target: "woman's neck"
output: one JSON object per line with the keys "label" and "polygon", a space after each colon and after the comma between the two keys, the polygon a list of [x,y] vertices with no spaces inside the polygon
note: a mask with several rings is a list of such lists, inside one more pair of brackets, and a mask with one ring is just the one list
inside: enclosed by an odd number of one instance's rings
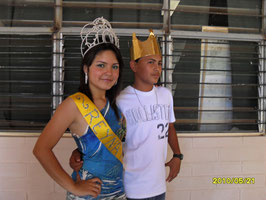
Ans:
{"label": "woman's neck", "polygon": [[96,90],[92,88],[90,88],[93,101],[97,108],[100,110],[105,107],[106,103],[107,103],[106,96],[106,91],[104,90]]}

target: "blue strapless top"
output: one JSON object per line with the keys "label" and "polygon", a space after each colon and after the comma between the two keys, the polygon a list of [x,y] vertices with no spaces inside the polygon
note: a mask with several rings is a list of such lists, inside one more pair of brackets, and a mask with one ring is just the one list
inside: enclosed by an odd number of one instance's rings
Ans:
{"label": "blue strapless top", "polygon": [[[124,199],[120,197],[125,197],[123,183],[123,166],[121,162],[113,155],[109,151],[100,141],[95,135],[92,130],[88,127],[86,132],[84,135],[80,136],[73,134],[72,135],[77,145],[80,152],[82,152],[83,166],[79,172],[81,179],[85,180],[97,177],[103,182],[101,191],[100,195],[96,198],[89,196],[85,196],[76,198],[77,199]],[[110,106],[108,101],[106,105],[101,111],[102,115],[105,116],[105,119],[113,131],[121,140],[124,136],[126,131],[123,122],[121,113],[119,110],[119,116],[120,120],[117,120],[114,110]],[[68,192],[67,197],[68,200],[72,199],[76,196]],[[73,172],[72,175],[73,180],[76,180],[76,172]]]}

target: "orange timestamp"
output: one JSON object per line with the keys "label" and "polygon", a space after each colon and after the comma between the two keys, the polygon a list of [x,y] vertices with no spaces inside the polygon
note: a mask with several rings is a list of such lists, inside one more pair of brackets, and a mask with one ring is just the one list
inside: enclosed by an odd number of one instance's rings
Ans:
{"label": "orange timestamp", "polygon": [[239,177],[213,177],[212,179],[212,183],[215,184],[255,184],[255,178],[253,177],[245,177],[247,178]]}

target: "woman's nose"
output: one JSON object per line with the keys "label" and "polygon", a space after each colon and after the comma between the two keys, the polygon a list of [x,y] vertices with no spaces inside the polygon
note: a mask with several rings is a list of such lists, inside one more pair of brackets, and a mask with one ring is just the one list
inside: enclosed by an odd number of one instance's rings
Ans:
{"label": "woman's nose", "polygon": [[113,72],[112,67],[106,67],[106,73],[111,74],[112,74],[112,70]]}

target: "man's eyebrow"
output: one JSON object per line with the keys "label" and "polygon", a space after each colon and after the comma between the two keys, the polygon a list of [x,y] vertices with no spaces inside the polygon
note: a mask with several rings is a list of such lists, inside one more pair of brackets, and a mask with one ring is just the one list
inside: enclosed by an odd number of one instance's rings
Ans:
{"label": "man's eyebrow", "polygon": [[[147,60],[154,61],[156,62],[158,60],[151,58],[150,58]],[[160,60],[157,62],[161,62],[161,60]]]}
{"label": "man's eyebrow", "polygon": [[156,59],[150,58],[149,57],[148,61],[152,61],[160,63],[162,63],[162,60],[157,61]]}

